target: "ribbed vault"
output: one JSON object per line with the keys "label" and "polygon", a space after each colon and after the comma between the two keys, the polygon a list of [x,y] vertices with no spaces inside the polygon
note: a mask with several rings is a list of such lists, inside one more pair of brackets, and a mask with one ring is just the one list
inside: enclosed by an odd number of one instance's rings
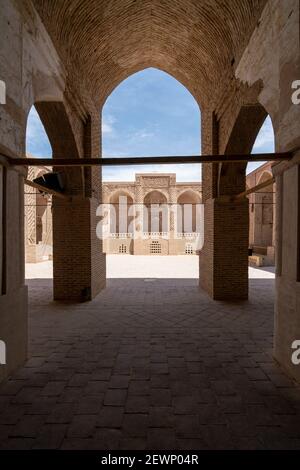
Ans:
{"label": "ribbed vault", "polygon": [[102,103],[111,92],[120,82],[133,73],[147,67],[156,67],[171,74],[184,84],[199,102],[210,96],[220,83],[232,78],[235,63],[247,43],[267,0],[88,0],[32,0],[66,65],[70,77],[78,79],[78,70],[88,82],[97,103]]}

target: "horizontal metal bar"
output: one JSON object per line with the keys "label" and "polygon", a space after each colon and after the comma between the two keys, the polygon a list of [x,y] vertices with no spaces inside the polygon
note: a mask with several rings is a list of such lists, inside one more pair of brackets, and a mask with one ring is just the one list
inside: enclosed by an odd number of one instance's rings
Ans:
{"label": "horizontal metal bar", "polygon": [[282,153],[265,153],[246,155],[203,155],[181,156],[160,156],[138,157],[114,157],[92,158],[19,158],[6,157],[10,164],[16,166],[75,166],[114,166],[166,164],[183,164],[220,163],[238,163],[272,161],[277,162],[290,160],[293,156],[293,152],[286,152]]}

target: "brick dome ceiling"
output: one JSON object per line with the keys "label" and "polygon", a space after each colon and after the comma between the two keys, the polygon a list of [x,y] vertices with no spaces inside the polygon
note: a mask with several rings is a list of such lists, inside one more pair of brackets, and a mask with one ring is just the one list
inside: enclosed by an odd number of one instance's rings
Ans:
{"label": "brick dome ceiling", "polygon": [[167,72],[183,83],[199,102],[208,97],[221,81],[226,81],[233,76],[233,67],[248,41],[267,0],[36,0],[32,0],[41,17],[63,60],[71,80],[81,71],[93,92],[98,103],[102,103],[115,87],[123,80],[133,73],[148,67],[156,67]]}

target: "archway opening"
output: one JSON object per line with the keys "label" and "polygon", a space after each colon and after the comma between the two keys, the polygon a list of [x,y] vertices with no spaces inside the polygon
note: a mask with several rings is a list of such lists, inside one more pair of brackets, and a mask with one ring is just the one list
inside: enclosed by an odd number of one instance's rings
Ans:
{"label": "archway opening", "polygon": [[[258,267],[269,270],[274,271],[275,259],[275,197],[276,185],[271,181],[272,177],[272,162],[263,162],[259,163],[249,163],[247,167],[247,175],[246,179],[248,187],[251,188],[269,181],[271,183],[249,195],[249,246],[251,249],[251,256],[249,260],[250,266]],[[271,153],[275,151],[275,134],[270,116],[268,115],[264,121],[258,133],[252,150],[252,154],[259,153]]]}
{"label": "archway opening", "polygon": [[169,230],[169,214],[167,202],[167,198],[161,191],[153,190],[147,194],[144,198],[144,211],[145,215],[143,219],[143,229],[144,233],[150,233],[148,234],[157,233],[159,237],[164,233],[166,234]]}
{"label": "archway opening", "polygon": [[[24,189],[24,202],[25,208],[24,212],[25,216],[24,222],[25,230],[25,273],[27,278],[53,277],[53,246],[52,211],[52,195],[46,192],[42,192],[35,188],[25,184]],[[52,148],[44,126],[35,106],[32,106],[28,115],[27,121],[25,146],[26,150],[26,157],[44,158],[52,158]],[[27,180],[32,181],[52,171],[52,167],[28,167]]]}
{"label": "archway opening", "polygon": [[[195,99],[186,88],[173,77],[159,69],[147,68],[132,75],[122,82],[107,99],[102,110],[102,156],[117,157],[132,156],[137,157],[183,155],[200,155],[201,151],[200,109]],[[130,193],[131,197],[128,201],[131,208],[131,235],[130,253],[136,257],[157,255],[173,257],[180,255],[191,254],[190,244],[187,250],[182,240],[182,229],[178,240],[177,219],[178,196],[182,195],[179,203],[181,210],[186,207],[185,221],[186,227],[190,226],[190,235],[195,228],[195,203],[202,200],[201,171],[201,164],[183,164],[179,165],[137,165],[102,168],[104,203],[111,203],[112,194]],[[115,243],[105,242],[108,270],[107,274],[110,278],[110,260],[120,253]],[[147,268],[151,259],[145,258],[144,269],[140,277],[152,276]],[[198,259],[195,255],[194,265],[195,277],[198,277]],[[125,238],[118,243],[129,245]],[[112,233],[108,236],[114,240],[116,234]],[[190,214],[188,205],[194,207]],[[169,261],[166,257],[163,262],[167,265]],[[159,268],[155,274],[159,278]],[[190,224],[187,219],[191,216]]]}
{"label": "archway opening", "polygon": [[201,202],[201,197],[198,193],[191,190],[186,190],[180,194],[177,200],[177,231],[184,234],[191,233],[197,233],[197,216],[198,206]]}

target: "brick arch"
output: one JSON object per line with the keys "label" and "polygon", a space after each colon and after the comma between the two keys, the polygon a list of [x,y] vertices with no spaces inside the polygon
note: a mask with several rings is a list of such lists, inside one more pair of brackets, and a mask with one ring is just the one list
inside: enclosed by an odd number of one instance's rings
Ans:
{"label": "brick arch", "polygon": [[[151,190],[146,193],[143,200],[144,204],[144,211],[148,211],[147,212],[147,218],[145,212],[144,213],[144,231],[153,231],[152,216],[152,208],[159,205],[160,209],[162,207],[166,208],[166,203],[167,205],[169,199],[167,193],[166,195],[164,191],[155,189],[156,190]],[[153,230],[161,232],[163,231],[163,215],[161,211],[157,214],[158,220],[157,225],[159,230]],[[153,201],[151,197],[153,194]]]}
{"label": "brick arch", "polygon": [[[186,232],[188,231],[195,232],[197,228],[197,211],[199,206],[196,206],[201,203],[201,196],[195,191],[191,189],[184,189],[177,197],[177,232]],[[187,224],[186,216],[186,211],[188,211],[189,221]]]}
{"label": "brick arch", "polygon": [[132,204],[133,203],[135,198],[134,199],[134,194],[127,190],[120,189],[116,189],[116,190],[112,192],[109,196],[109,202],[113,202],[114,197],[120,195],[124,195],[128,197],[132,200]]}
{"label": "brick arch", "polygon": [[53,157],[58,158],[62,157],[66,158],[68,157],[79,158],[79,152],[75,138],[67,112],[66,108],[63,102],[47,101],[37,101],[34,105],[39,115],[47,133],[53,152]]}
{"label": "brick arch", "polygon": [[[160,203],[159,201],[158,203],[163,204],[163,203],[167,203],[169,198],[165,191],[158,189],[160,190],[154,189],[156,190],[151,190],[149,191],[145,194],[143,199],[144,203],[151,203],[147,201],[147,197],[149,200],[149,196],[152,194],[156,193],[162,196],[163,196],[164,200],[163,199]],[[157,203],[155,200],[154,204],[155,203]]]}
{"label": "brick arch", "polygon": [[[230,135],[228,141],[225,151],[225,155],[245,155],[250,154],[259,131],[268,114],[264,107],[258,103],[254,105],[243,105],[240,110]],[[218,195],[234,194],[239,193],[245,190],[246,180],[246,169],[247,163],[223,163],[219,165],[218,182]]]}
{"label": "brick arch", "polygon": [[[34,105],[43,124],[52,148],[52,152],[53,158],[80,158],[80,150],[77,144],[74,130],[73,130],[71,122],[64,103],[60,101],[37,101]],[[64,172],[66,179],[66,187],[70,192],[80,194],[83,192],[84,184],[83,170],[76,168],[68,167]]]}
{"label": "brick arch", "polygon": [[[133,216],[130,211],[133,205],[134,201],[134,196],[128,191],[121,189],[116,190],[110,195],[109,200],[110,222],[111,232],[117,232],[115,233],[126,232],[126,234],[129,230],[130,225],[133,219]],[[126,224],[123,220],[123,230],[121,230],[120,223],[120,214],[122,214],[122,209],[126,211],[127,215],[126,214],[127,219]],[[127,196],[126,206],[121,202],[120,206],[119,200],[119,196]]]}
{"label": "brick arch", "polygon": [[179,202],[179,199],[184,195],[187,193],[191,194],[192,196],[193,197],[197,199],[197,203],[201,203],[201,196],[195,191],[191,189],[184,189],[186,190],[182,190],[179,194],[178,192],[177,198],[177,202]]}
{"label": "brick arch", "polygon": [[[87,249],[86,250],[78,249],[81,242],[81,246],[90,247],[94,242],[93,263],[101,251],[101,242],[96,239],[96,231],[91,229],[91,223],[94,223],[96,208],[99,201],[86,194],[87,181],[85,170],[75,167],[58,167],[57,171],[63,172],[65,178],[65,192],[73,197],[63,201],[55,196],[52,198],[52,220],[53,220],[53,295],[55,300],[75,299],[78,300],[86,297],[92,297],[94,292],[100,289],[99,285],[104,282],[100,275],[92,279],[90,273],[92,251]],[[85,144],[85,124],[65,101],[43,101],[34,103],[49,139],[52,149],[53,158],[79,158],[83,156],[83,149]],[[84,142],[80,147],[80,141]]]}
{"label": "brick arch", "polygon": [[[258,180],[257,184],[259,184],[263,182],[268,180],[268,179],[272,178],[273,175],[272,175],[271,171],[265,170],[264,170],[262,174],[260,176]],[[263,189],[264,191],[269,188]]]}
{"label": "brick arch", "polygon": [[171,74],[184,84],[195,95],[200,98],[201,94],[211,100],[211,91],[217,89],[225,78],[233,77],[233,64],[249,39],[265,5],[267,0],[232,0],[226,3],[207,0],[199,2],[191,0],[155,0],[111,2],[104,0],[91,0],[87,3],[80,0],[67,0],[63,2],[32,0],[52,39],[57,46],[68,69],[68,75],[74,82],[83,73],[98,103],[103,103],[114,87],[130,74],[149,66],[159,68]]}

